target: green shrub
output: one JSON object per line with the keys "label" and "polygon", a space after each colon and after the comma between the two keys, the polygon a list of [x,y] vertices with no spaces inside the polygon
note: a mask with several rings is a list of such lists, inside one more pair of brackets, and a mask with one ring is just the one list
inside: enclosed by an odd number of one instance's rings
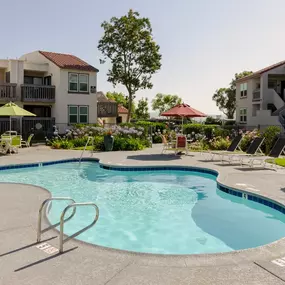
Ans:
{"label": "green shrub", "polygon": [[114,141],[113,151],[121,151],[119,150],[128,151],[132,151],[141,150],[145,147],[140,139],[136,138],[126,138],[116,137],[115,136]]}
{"label": "green shrub", "polygon": [[153,136],[153,143],[155,144],[162,143],[162,137],[160,136],[155,136],[157,135]]}
{"label": "green shrub", "polygon": [[102,136],[95,136],[94,139],[94,150],[99,151],[104,151],[104,137]]}
{"label": "green shrub", "polygon": [[230,129],[226,129],[219,127],[215,128],[214,127],[213,133],[215,137],[221,137],[225,138],[230,136],[231,135],[231,131]]}
{"label": "green shrub", "polygon": [[72,139],[71,142],[73,143],[74,147],[81,147],[85,146],[88,139],[88,137],[82,137],[84,138],[80,138]]}
{"label": "green shrub", "polygon": [[231,143],[229,139],[220,137],[218,137],[214,138],[211,142],[210,140],[210,148],[213,150],[225,150],[229,147],[230,143]]}
{"label": "green shrub", "polygon": [[69,149],[73,148],[73,143],[70,141],[66,139],[56,139],[51,142],[51,147],[55,149]]}
{"label": "green shrub", "polygon": [[265,138],[264,142],[265,146],[265,154],[269,154],[277,138],[281,131],[280,127],[274,126],[270,126],[266,128],[263,134],[264,138]]}
{"label": "green shrub", "polygon": [[212,138],[215,131],[218,127],[217,125],[212,125],[194,124],[187,124],[183,126],[183,133],[186,134],[192,134],[192,133],[204,135],[209,139],[211,139]]}
{"label": "green shrub", "polygon": [[98,124],[73,124],[72,126],[75,128],[79,129],[87,127],[100,127],[100,125]]}

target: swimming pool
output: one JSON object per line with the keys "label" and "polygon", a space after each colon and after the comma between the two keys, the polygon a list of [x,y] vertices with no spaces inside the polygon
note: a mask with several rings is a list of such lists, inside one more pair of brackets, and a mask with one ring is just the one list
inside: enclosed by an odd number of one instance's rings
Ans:
{"label": "swimming pool", "polygon": [[[285,236],[285,215],[279,211],[255,202],[225,193],[217,189],[216,176],[212,174],[193,171],[165,170],[127,171],[117,171],[100,168],[99,164],[94,162],[71,162],[41,167],[23,168],[0,171],[0,182],[26,183],[41,186],[49,190],[53,196],[70,196],[77,202],[94,201],[100,209],[100,218],[95,226],[80,235],[78,239],[98,245],[118,249],[140,252],[167,254],[193,254],[226,252],[260,246],[277,240]],[[65,234],[71,234],[85,226],[92,221],[94,213],[91,208],[78,208],[77,212],[73,219],[65,224]],[[53,202],[48,217],[52,224],[58,221],[61,212],[66,205],[64,202]]]}

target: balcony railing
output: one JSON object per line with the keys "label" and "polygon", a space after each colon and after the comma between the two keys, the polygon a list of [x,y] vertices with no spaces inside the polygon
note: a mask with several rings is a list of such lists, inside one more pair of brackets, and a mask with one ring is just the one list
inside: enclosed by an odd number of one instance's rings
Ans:
{"label": "balcony railing", "polygon": [[260,89],[257,89],[253,91],[253,97],[252,101],[260,101],[261,99],[260,93]]}
{"label": "balcony railing", "polygon": [[21,97],[23,102],[41,102],[54,103],[55,101],[55,86],[41,85],[36,85],[25,84],[21,85]]}
{"label": "balcony railing", "polygon": [[16,88],[17,84],[4,83],[0,83],[0,101],[4,101],[7,102],[12,101],[16,101],[18,99],[16,93]]}
{"label": "balcony railing", "polygon": [[97,110],[98,114],[96,115],[100,118],[109,117],[118,117],[118,104],[115,102],[98,102],[97,105]]}

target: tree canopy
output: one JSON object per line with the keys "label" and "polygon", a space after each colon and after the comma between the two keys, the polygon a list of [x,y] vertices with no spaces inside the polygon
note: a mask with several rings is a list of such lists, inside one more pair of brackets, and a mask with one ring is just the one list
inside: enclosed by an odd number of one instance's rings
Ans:
{"label": "tree canopy", "polygon": [[107,72],[108,80],[115,86],[121,84],[126,87],[128,94],[128,111],[128,121],[130,120],[132,108],[131,107],[137,91],[141,89],[150,89],[154,86],[151,81],[152,75],[158,71],[161,67],[161,55],[159,52],[160,47],[156,43],[153,38],[151,24],[149,18],[141,17],[139,13],[132,10],[129,10],[128,14],[119,18],[115,17],[112,17],[109,22],[104,21],[101,26],[104,30],[104,33],[98,44],[98,48],[105,58],[100,62],[105,62],[108,58],[111,63],[111,67]]}
{"label": "tree canopy", "polygon": [[141,98],[138,102],[138,103],[137,107],[135,111],[135,115],[136,119],[141,120],[146,120],[150,118],[149,110],[148,105],[148,98]]}
{"label": "tree canopy", "polygon": [[[108,92],[107,91],[106,96],[108,99],[116,101],[118,104],[122,105],[126,108],[128,109],[129,107],[128,96],[126,96],[121,92]],[[131,109],[132,113],[136,112],[135,111],[135,104],[136,103],[132,102]]]}
{"label": "tree canopy", "polygon": [[178,104],[181,104],[182,102],[182,98],[181,98],[177,95],[166,94],[158,93],[152,101],[152,109],[154,110],[158,110],[160,114],[170,109]]}
{"label": "tree canopy", "polygon": [[252,71],[244,71],[240,73],[236,73],[229,85],[229,87],[217,89],[212,97],[220,111],[222,111],[224,115],[226,115],[228,119],[233,119],[234,117],[235,112],[236,108],[236,82],[237,80],[246,76],[252,74]]}

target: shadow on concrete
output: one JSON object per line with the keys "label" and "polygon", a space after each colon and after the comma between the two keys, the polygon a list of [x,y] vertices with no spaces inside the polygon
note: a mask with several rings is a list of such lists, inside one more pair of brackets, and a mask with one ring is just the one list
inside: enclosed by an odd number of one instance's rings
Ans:
{"label": "shadow on concrete", "polygon": [[172,154],[147,154],[143,155],[131,155],[127,157],[127,159],[143,161],[163,161],[180,160],[181,158],[181,156]]}
{"label": "shadow on concrete", "polygon": [[254,167],[255,168],[247,167],[238,167],[240,168],[236,168],[234,169],[246,172],[263,171],[261,170],[265,171],[263,170],[273,171],[275,172],[276,170],[268,168],[262,168],[264,167],[260,168]]}
{"label": "shadow on concrete", "polygon": [[57,237],[58,236],[55,236],[44,240],[40,240],[42,241],[38,243],[39,242],[35,242],[31,244],[24,246],[20,248],[15,249],[11,251],[1,254],[0,253],[0,257],[6,256],[7,255],[12,254],[17,252],[31,247],[39,244],[43,242],[46,242],[53,239]]}
{"label": "shadow on concrete", "polygon": [[[217,166],[226,167],[238,165],[236,164],[222,163],[216,163]],[[240,164],[241,163],[237,164],[240,165]]]}
{"label": "shadow on concrete", "polygon": [[63,255],[78,248],[79,247],[74,247],[72,248],[67,250],[62,253],[58,253],[54,255],[48,257],[37,261],[24,266],[14,270],[14,272],[16,272],[29,268],[33,266],[44,262],[55,258],[59,256]]}
{"label": "shadow on concrete", "polygon": [[197,161],[205,163],[211,163],[209,162],[216,163],[221,161],[219,160],[209,160],[203,159],[205,160],[202,159]]}
{"label": "shadow on concrete", "polygon": [[283,188],[280,189],[280,190],[285,193],[285,187]]}

